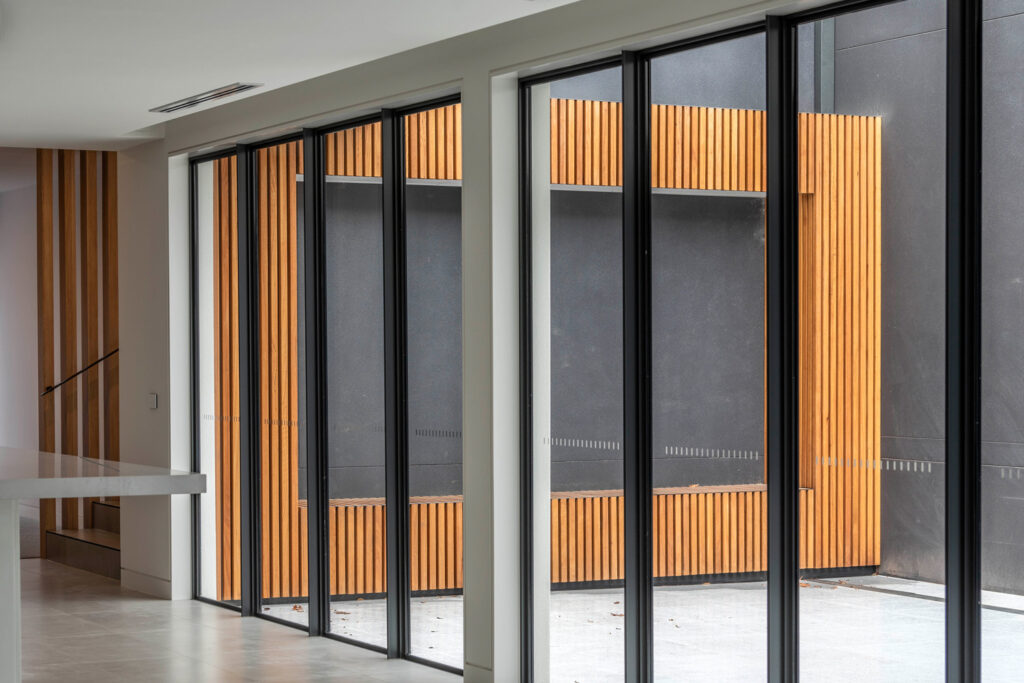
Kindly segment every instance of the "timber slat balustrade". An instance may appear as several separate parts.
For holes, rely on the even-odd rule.
[[[802,113],[799,120],[800,170],[800,481],[801,567],[818,568],[876,566],[880,556],[880,218],[881,120],[877,117]],[[297,491],[296,174],[302,173],[302,146],[294,143],[260,151],[261,373],[263,504],[263,594],[265,598],[305,596],[307,510]],[[767,564],[766,487],[759,484],[654,490],[654,576],[666,578],[766,571]],[[762,111],[658,105],[652,106],[652,183],[655,188],[719,191],[763,192],[765,188],[764,115]],[[622,580],[623,501],[620,490],[552,493],[551,510],[551,581],[557,583]],[[558,185],[621,185],[621,103],[557,99],[551,101],[551,183]],[[345,499],[329,501],[332,595],[377,595],[387,590],[383,499]],[[234,212],[234,160],[221,160],[214,168],[217,215],[217,398],[221,415],[237,416],[237,229]],[[456,590],[462,587],[462,498],[414,498],[410,504],[411,590]],[[412,115],[408,120],[407,175],[411,178],[461,180],[460,105]],[[238,599],[238,554],[238,426],[235,418],[218,421],[218,494],[220,598]],[[336,176],[380,176],[380,124],[370,124],[326,136],[327,173]]]
[[[118,350],[117,219],[117,154],[112,152],[36,149],[37,297],[39,367],[39,450],[107,460],[119,460]],[[54,499],[40,502],[40,555],[46,557],[46,532],[91,526],[91,500],[63,499],[58,507]],[[59,417],[55,404],[60,395]]]

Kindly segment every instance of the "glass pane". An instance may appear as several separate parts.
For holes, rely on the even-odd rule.
[[[765,76],[765,37],[760,33],[653,59],[651,68],[652,122],[653,544],[654,673],[656,680],[763,680],[766,675],[766,504],[764,449]]]
[[[364,642],[386,647],[387,628],[385,559],[386,555],[385,508],[383,246],[381,164],[381,123],[374,123],[325,135],[326,167],[325,201],[326,213],[326,283],[327,437],[329,496],[327,514],[330,538],[330,632]]]
[[[307,532],[308,512],[305,503],[305,453],[299,416],[303,415],[304,381],[304,336],[302,224],[297,180],[302,170],[302,144],[296,141],[258,150],[256,159],[257,175],[259,340],[255,346],[259,349],[260,434],[261,558],[262,613],[304,625],[308,624]]]
[[[207,492],[200,496],[199,549],[200,578],[197,594],[208,599],[240,604],[240,567],[239,442],[238,287],[236,188],[237,159],[233,156],[197,165],[196,303],[198,320],[198,376],[200,472],[207,475]]]
[[[982,391],[982,676],[987,682],[1020,680],[1020,645],[1024,640],[1024,455],[1024,245],[1020,216],[1024,213],[1024,195],[1021,191],[1024,161],[1024,2],[1018,0],[989,1],[984,4],[983,149],[983,211],[982,262],[983,267],[982,322],[983,328]]]
[[[614,68],[532,87],[532,288],[534,515],[535,675],[539,681],[618,681],[624,677],[623,504],[623,431],[621,69]]]
[[[945,4],[936,0],[889,4],[805,25],[799,33],[800,114],[800,393],[801,561],[804,573],[800,591],[801,673],[810,680],[941,680],[944,676],[944,400],[945,204],[944,200],[945,122]]]
[[[410,653],[457,668],[463,667],[462,540],[462,400],[461,304],[461,105],[456,104],[406,116],[406,246],[409,482],[411,610]]]

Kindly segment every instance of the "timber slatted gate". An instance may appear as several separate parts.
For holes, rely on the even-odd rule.
[[[878,565],[880,555],[880,348],[881,122],[878,117],[800,114],[800,490],[801,567],[814,568]],[[263,585],[265,597],[305,596],[307,511],[297,492],[297,392],[295,220],[296,174],[302,173],[302,145],[292,143],[260,151],[261,352]],[[662,577],[765,571],[767,559],[766,488],[756,485],[656,489],[654,499],[654,573]],[[655,188],[755,192],[765,191],[764,111],[656,105],[652,106],[652,184]],[[551,580],[556,583],[622,579],[622,496],[618,491],[556,492],[551,498]],[[621,103],[555,99],[550,102],[551,183],[561,185],[621,185]],[[352,595],[381,593],[387,588],[383,499],[330,500],[331,593]],[[216,217],[218,304],[217,396],[224,415],[237,415],[237,265],[233,159],[215,166]],[[410,501],[412,590],[446,590],[462,588],[462,496]],[[406,165],[409,178],[461,179],[460,104],[408,116]],[[223,541],[217,550],[221,599],[238,598],[237,426],[230,420],[218,422],[218,520]],[[327,173],[338,176],[380,176],[380,124],[371,124],[326,136]]]

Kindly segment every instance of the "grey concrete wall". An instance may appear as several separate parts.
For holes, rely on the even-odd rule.
[[[1024,238],[1021,227],[1024,214],[1024,194],[1021,190],[1024,164],[1024,1],[1008,0],[985,3],[987,21],[983,28],[984,54],[983,156],[985,185],[983,196],[983,416],[982,420],[983,494],[983,577],[986,587],[1024,592],[1024,472]]]
[[[553,191],[551,198],[551,436],[551,491],[618,489],[622,487],[623,373],[621,193]]]
[[[378,183],[327,183],[327,347],[329,496],[333,498],[385,496],[383,298],[383,255],[381,187]],[[441,495],[461,493],[461,402],[460,189],[455,187],[429,187],[410,185],[407,189],[407,245],[410,495]]]
[[[452,187],[427,187],[409,185],[406,190],[407,212],[407,288],[410,496],[462,493],[462,367],[461,234],[461,189]]]
[[[327,350],[329,495],[333,498],[384,497],[384,409],[383,270],[382,189],[380,184],[328,183],[326,192],[327,306]]]
[[[940,582],[944,576],[944,198],[945,7],[934,0],[910,0],[839,18],[836,23],[836,110],[841,113],[880,115],[883,119],[882,314],[882,572]],[[1019,187],[1024,165],[1020,144],[1024,130],[1024,1],[985,2],[984,168],[983,411],[983,579],[986,587],[1024,592],[1024,533],[1019,522],[1024,517],[1024,303],[1024,242],[1019,231],[1024,199]]]
[[[761,443],[763,439],[763,201],[757,198],[658,195],[654,202],[654,485],[673,486],[754,483],[762,480]],[[620,488],[622,479],[622,372],[621,193],[557,190],[552,193],[551,261],[551,315],[552,491]]]
[[[763,479],[764,305],[764,203],[762,199],[715,196],[654,195],[653,208],[653,390],[654,486],[676,486],[762,483]]]
[[[901,576],[941,580],[944,572],[943,510],[944,470],[944,394],[945,210],[944,197],[945,65],[944,6],[931,0],[913,0],[839,17],[836,21],[835,100],[837,113],[875,115],[882,117],[882,366],[881,370],[882,522],[882,572]]]

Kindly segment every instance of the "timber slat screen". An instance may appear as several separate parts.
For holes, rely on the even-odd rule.
[[[39,368],[39,450],[113,461],[119,460],[118,345],[117,156],[114,152],[36,149],[37,300]],[[59,507],[53,499],[40,501],[40,556],[47,557],[46,532],[92,526],[90,499],[63,499]],[[60,395],[59,415],[55,404]]]
[[[214,160],[213,204],[215,217],[213,253],[214,271],[214,355],[215,380],[216,498],[217,525],[219,529],[217,555],[218,598],[222,600],[240,600],[240,483],[238,474],[240,470],[240,416],[238,340],[237,167],[236,157]]]
[[[801,566],[809,568],[876,566],[880,556],[880,215],[881,121],[878,117],[802,114],[799,121],[801,168],[800,490]],[[302,173],[302,146],[295,143],[261,151],[260,195],[269,205],[260,207],[261,396],[262,416],[263,596],[267,598],[304,596],[307,510],[298,493],[296,292],[296,175]],[[762,485],[654,490],[654,569],[656,577],[703,576],[767,570],[766,488]],[[765,116],[763,111],[656,105],[652,107],[652,184],[655,189],[761,192],[765,190]],[[551,503],[551,578],[556,584],[622,579],[622,497],[620,491],[554,492]],[[556,99],[551,102],[551,183],[558,185],[621,185],[621,103]],[[339,595],[379,594],[385,592],[384,505],[380,499],[330,500],[331,594]],[[217,399],[224,415],[237,415],[237,307],[233,160],[221,160],[215,168],[217,259]],[[462,497],[410,500],[411,590],[446,591],[462,588]],[[406,165],[408,178],[455,180],[461,179],[460,104],[410,116]],[[238,599],[239,571],[227,557],[238,557],[238,421],[218,422],[218,463],[225,453],[230,460],[218,473],[218,521],[224,541],[219,549],[220,599]],[[381,174],[380,123],[326,135],[327,174],[334,176],[372,176]]]

